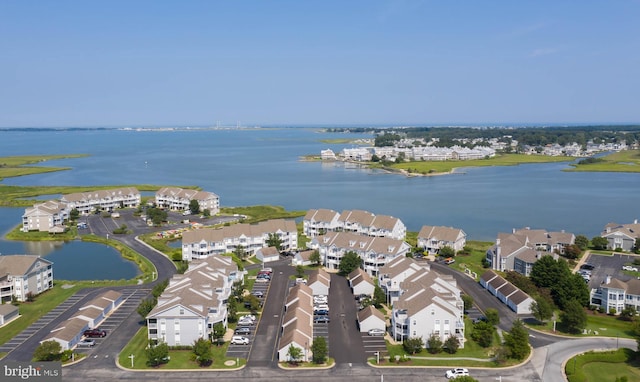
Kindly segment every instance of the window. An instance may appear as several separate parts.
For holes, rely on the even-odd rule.
[[[179,313],[180,315],[184,315],[184,309],[180,309]]]

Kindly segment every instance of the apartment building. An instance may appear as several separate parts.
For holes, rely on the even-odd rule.
[[[450,247],[456,252],[461,251],[466,244],[466,234],[462,229],[442,226],[428,226],[424,225],[418,233],[417,242],[417,246],[422,248],[430,254],[437,254],[444,247]]]
[[[26,301],[30,294],[34,296],[39,294],[53,287],[53,263],[39,256],[29,255],[0,255],[0,300],[3,302],[11,301],[14,296],[19,301]]]
[[[163,187],[155,193],[155,202],[158,207],[165,208],[172,210],[179,210],[183,211],[189,209],[191,201],[194,200],[198,202],[200,210],[202,211],[206,209],[210,211],[211,215],[219,214],[220,207],[219,196],[210,192],[179,188],[175,187]]]
[[[361,210],[346,210],[341,213],[327,209],[310,209],[303,219],[303,233],[308,237],[313,237],[324,234],[328,232],[336,232],[340,231],[356,233],[362,235],[380,237],[387,237],[399,240],[404,240],[406,236],[406,227],[401,220],[392,216],[384,215],[376,215],[370,212]]]
[[[64,232],[66,220],[68,222],[70,209],[67,203],[56,201],[45,201],[47,202],[35,204],[33,207],[26,208],[25,212],[22,216],[22,231],[27,232],[31,231],[50,232],[54,233],[59,232]]]
[[[69,210],[75,209],[82,214],[88,214],[94,211],[112,211],[118,208],[134,208],[139,206],[141,201],[141,194],[136,188],[131,187],[120,188],[68,194],[61,197],[60,201],[68,205]]]

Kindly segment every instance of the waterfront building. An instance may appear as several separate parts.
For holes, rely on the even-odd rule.
[[[338,231],[353,232],[362,235],[382,237],[388,237],[399,240],[403,240],[406,236],[406,227],[401,220],[392,216],[384,215],[376,215],[370,212],[361,210],[345,210],[341,213],[328,209],[309,209],[303,219],[303,233],[308,237],[313,237],[333,231]]]
[[[29,255],[0,255],[0,300],[3,302],[9,302],[14,298],[18,301],[25,301],[31,296],[35,296],[53,287],[53,263],[39,256]]]
[[[249,256],[255,254],[258,249],[268,247],[267,243],[270,234],[275,234],[281,241],[281,251],[297,250],[297,228],[294,220],[273,219],[255,224],[236,224],[217,229],[211,228],[205,228],[187,231],[182,234],[182,260],[204,259],[212,255],[219,255],[236,251],[241,248]]]
[[[590,304],[600,307],[607,313],[619,315],[626,307],[633,308],[636,312],[640,312],[640,280],[633,278],[625,281],[607,275],[604,281],[599,287],[591,289],[590,294]]]
[[[614,250],[619,248],[625,251],[631,251],[635,248],[636,242],[640,237],[640,225],[636,218],[632,224],[623,224],[611,223],[607,224],[601,234],[601,236],[607,239],[608,243],[607,248]]]
[[[209,210],[211,215],[219,214],[220,204],[218,195],[210,192],[179,188],[175,187],[163,187],[155,193],[155,202],[158,207],[173,210],[185,211],[189,209],[191,201],[194,200],[198,202],[201,211],[206,209]]]
[[[435,254],[439,253],[440,249],[444,247],[450,247],[456,252],[461,251],[466,244],[466,233],[461,229],[451,227],[437,226],[422,226],[417,238],[417,246],[422,248],[430,254]]]
[[[131,187],[120,188],[68,194],[62,196],[60,200],[68,205],[69,210],[75,209],[81,214],[88,214],[94,211],[107,211],[111,212],[118,208],[134,208],[139,206],[141,201],[141,194],[136,188]]]
[[[22,216],[22,231],[24,232],[35,231],[57,233],[64,232],[65,228],[65,224],[69,218],[69,213],[71,209],[67,203],[52,200],[36,204],[32,207],[26,208],[25,212]]]

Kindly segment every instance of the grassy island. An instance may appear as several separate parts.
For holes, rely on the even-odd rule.
[[[455,169],[463,167],[507,166],[531,163],[568,162],[574,160],[574,157],[560,157],[537,155],[513,154],[499,154],[494,157],[485,159],[471,160],[426,161],[417,161],[398,163],[394,163],[385,167],[380,163],[369,163],[374,168],[384,168],[397,171],[401,171],[410,175],[437,175],[453,173]]]
[[[640,150],[626,150],[617,152],[598,158],[590,158],[580,161],[576,164],[572,164],[571,167],[565,171],[596,172],[640,172]]]
[[[68,170],[71,168],[65,167],[58,167],[28,166],[30,165],[52,160],[85,157],[89,155],[85,154],[68,154],[66,155],[45,155],[23,156],[12,156],[0,158],[0,181],[5,178],[51,172]]]

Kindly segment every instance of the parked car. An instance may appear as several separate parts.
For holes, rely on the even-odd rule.
[[[446,371],[445,376],[447,379],[451,379],[456,378],[460,376],[469,376],[469,373],[468,369],[464,368],[455,368],[450,370]]]
[[[450,257],[448,258],[446,258],[444,262],[445,264],[450,265],[448,264],[453,264],[455,261],[456,260]]]
[[[252,294],[254,296],[260,298],[264,297],[264,293],[261,291],[253,291]]]
[[[95,345],[95,341],[91,339],[84,339],[77,344],[78,347],[92,347]]]
[[[307,280],[303,278],[296,278],[295,283],[298,284],[305,284],[305,285],[307,284]]]
[[[475,324],[481,322],[486,322],[487,320],[488,319],[484,316],[479,316],[481,317],[477,317],[472,320],[473,324]]]
[[[106,336],[107,334],[105,330],[93,329],[88,329],[90,330],[85,330],[83,333],[84,336],[94,338],[101,338]]]
[[[314,318],[314,323],[329,323],[330,321],[330,319],[328,315],[315,315]]]
[[[384,329],[379,329],[375,328],[369,330],[368,333],[369,336],[384,336],[386,332]]]
[[[327,304],[317,304],[319,305],[315,305],[313,309],[315,310],[313,311],[324,310],[329,311],[329,308]]]
[[[583,264],[580,267],[581,270],[592,270],[596,267],[594,265],[587,263]]]
[[[262,277],[257,277],[255,282],[262,283],[266,283],[270,282],[270,278]]]
[[[326,295],[316,295],[318,296],[314,296],[313,299],[314,304],[326,304],[328,303],[328,299]]]
[[[243,327],[237,327],[234,332],[234,334],[241,335],[245,334],[246,335],[250,334],[251,333],[251,329],[250,328],[246,326],[241,326]]]
[[[314,310],[314,315],[318,316],[321,315],[327,315],[329,314],[329,310],[324,309],[320,309],[318,310]]]
[[[249,338],[242,336],[236,336],[234,335],[231,340],[231,344],[242,345],[248,345],[249,343]]]
[[[636,267],[626,265],[622,267],[622,270],[637,272],[638,272],[638,268]]]

